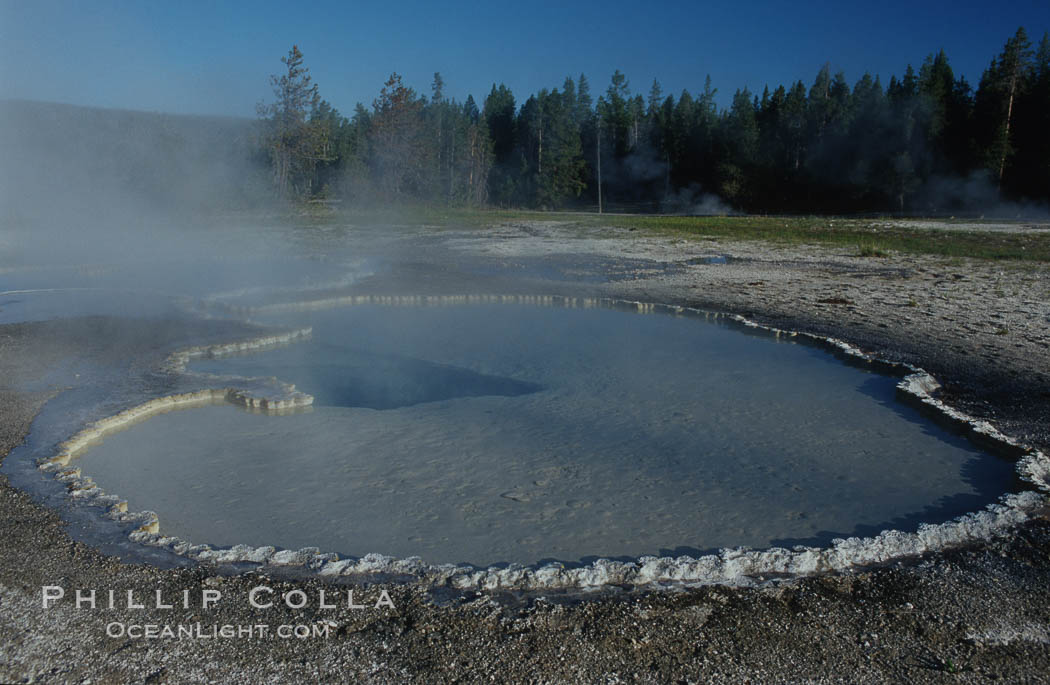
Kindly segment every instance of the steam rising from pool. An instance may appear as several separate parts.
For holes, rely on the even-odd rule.
[[[483,304],[441,308],[367,306],[276,316],[270,323],[313,327],[313,339],[281,349],[191,364],[191,371],[238,376],[275,376],[314,396],[312,411],[284,416],[253,415],[227,405],[167,413],[107,438],[79,461],[101,488],[127,496],[130,510],[156,510],[165,534],[215,545],[311,546],[356,557],[373,552],[437,562],[483,564],[691,554],[740,545],[759,547],[827,544],[835,537],[876,534],[886,528],[910,529],[979,509],[1012,487],[1013,465],[932,424],[895,399],[896,378],[846,366],[819,349],[678,316],[635,316],[621,311]]]

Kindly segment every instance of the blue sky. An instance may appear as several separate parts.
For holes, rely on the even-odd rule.
[[[825,61],[854,83],[865,71],[880,74],[885,82],[909,63],[918,67],[926,55],[944,47],[954,69],[976,84],[983,70],[1021,24],[1035,44],[1050,27],[1049,1],[953,2],[702,2],[618,1],[496,3],[492,2],[205,2],[0,0],[0,37],[6,54],[0,62],[0,96],[155,111],[253,116],[256,103],[271,96],[267,75],[281,71],[280,57],[298,43],[324,98],[348,115],[358,101],[370,105],[392,70],[400,72],[408,85],[428,94],[434,71],[442,72],[447,94],[461,100],[470,92],[480,104],[494,82],[506,82],[520,102],[542,87],[560,87],[566,75],[586,74],[595,94],[605,89],[614,68],[625,72],[634,91],[646,95],[654,77],[661,81],[665,94],[700,90],[709,73],[724,107],[738,86],[756,90],[801,79],[808,85]]]

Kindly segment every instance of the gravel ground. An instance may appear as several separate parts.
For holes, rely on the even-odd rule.
[[[717,586],[657,591],[618,587],[582,595],[462,594],[370,580],[336,586],[308,579],[203,566],[169,569],[117,560],[75,540],[63,519],[2,479],[0,483],[0,682],[474,682],[982,682],[1050,682],[1050,519],[1038,516],[1002,539],[872,569],[737,588]],[[408,233],[380,248],[388,267],[355,286],[355,292],[520,292],[595,295],[676,303],[745,314],[757,321],[839,337],[882,356],[918,363],[941,379],[953,404],[1047,450],[1050,409],[1050,272],[1043,267],[907,256],[862,259],[843,250],[639,237],[626,231],[581,231],[553,223],[507,224],[489,232]],[[71,355],[136,376],[183,337],[218,340],[248,330],[234,323],[204,320],[175,328],[151,321],[86,318],[71,321],[0,326],[0,455],[21,443],[36,412],[60,387],[27,393],[23,388]],[[269,625],[266,636],[170,639],[107,636],[131,626],[199,624],[206,635],[217,625]],[[248,594],[261,585],[281,594],[302,589],[308,606],[254,608]],[[315,627],[328,636],[288,640],[276,634],[282,625]],[[98,591],[96,609],[74,606],[75,589]],[[62,586],[68,597],[43,608],[42,586]],[[204,591],[222,595],[215,605],[202,606]],[[113,326],[120,326],[120,348],[109,344]],[[144,609],[126,607],[127,590]],[[116,591],[115,609],[106,608],[108,591]],[[348,589],[361,609],[346,606]],[[321,607],[321,589],[335,608]]]

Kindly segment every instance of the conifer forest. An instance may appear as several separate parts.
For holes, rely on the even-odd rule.
[[[503,84],[494,84],[484,97],[460,102],[446,96],[443,75],[434,72],[429,92],[421,93],[405,84],[401,75],[393,72],[369,107],[359,103],[349,116],[332,107],[310,75],[307,59],[296,46],[281,60],[282,70],[271,77],[274,99],[257,107],[262,125],[256,154],[271,172],[273,194],[287,200],[320,199],[357,207],[406,202],[436,206],[479,206],[673,213],[885,213],[942,214],[977,212],[1002,201],[1037,207],[1050,201],[1050,37],[1033,43],[1022,28],[993,56],[977,85],[956,76],[943,49],[887,80],[866,73],[853,81],[824,65],[810,80],[764,87],[761,93],[737,88],[727,109],[716,105],[716,88],[709,76],[696,92],[665,93],[656,79],[641,92],[617,69],[605,87],[595,85],[583,74],[567,77],[561,85],[530,94],[516,94]]]

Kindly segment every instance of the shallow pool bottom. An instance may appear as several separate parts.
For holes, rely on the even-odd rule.
[[[401,557],[418,555],[429,563],[574,562],[599,558],[694,555],[723,547],[825,545],[837,537],[875,534],[888,527],[915,531],[920,521],[939,522],[982,507],[1013,486],[1013,464],[980,451],[962,437],[938,427],[894,399],[898,379],[845,365],[821,349],[767,336],[755,336],[688,316],[640,316],[618,311],[487,304],[455,307],[355,307],[274,319],[279,325],[313,325],[314,339],[287,348],[191,365],[195,371],[246,376],[275,375],[316,396],[314,411],[286,416],[253,415],[228,406],[169,413],[108,437],[79,461],[103,489],[124,494],[132,510],[156,510],[166,535],[216,545],[275,545],[291,549],[310,546],[357,557],[371,551]]]

